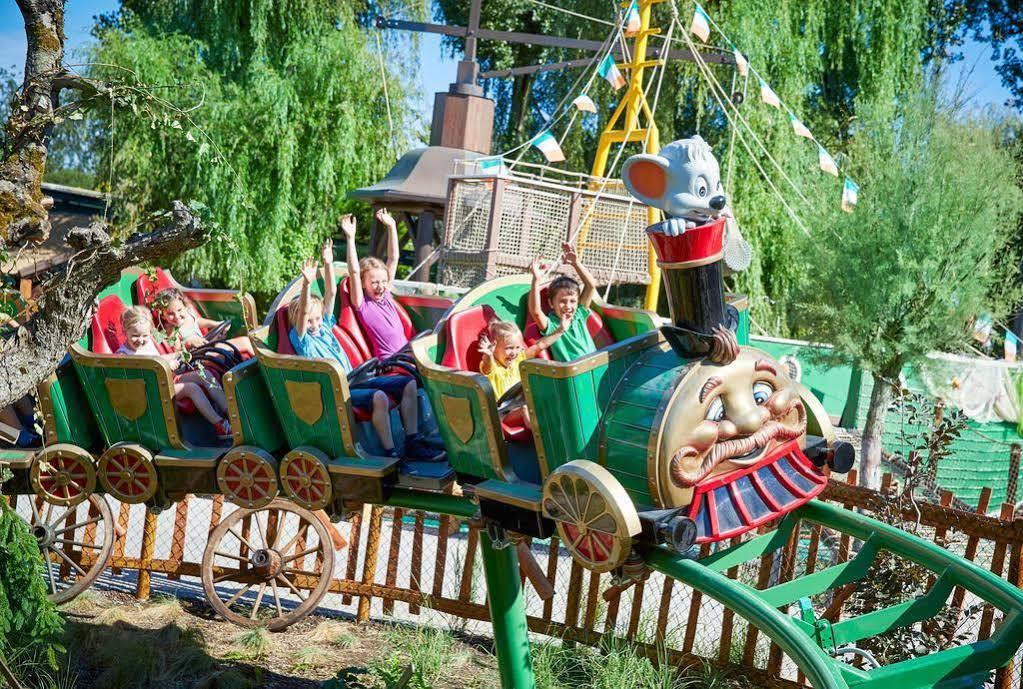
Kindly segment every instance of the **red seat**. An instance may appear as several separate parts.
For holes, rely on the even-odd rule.
[[[296,355],[290,339],[291,325],[288,316],[287,305],[279,308],[275,314],[273,330],[276,336],[276,350],[278,354]],[[359,366],[369,358],[363,355],[355,342],[344,329],[336,325],[332,329],[332,333],[339,343],[342,349],[348,357],[353,368]],[[356,408],[352,408],[356,421],[367,421],[371,419],[371,412]],[[398,404],[389,397],[389,403],[392,408]]]
[[[363,327],[361,319],[351,300],[351,296],[347,277],[340,279],[338,292],[339,300],[338,315],[337,322],[352,338],[360,343],[366,353],[366,357],[377,354],[375,347],[366,331]],[[410,340],[417,334],[405,309],[400,303],[395,300],[396,310],[404,328],[405,337]]]
[[[490,322],[497,317],[494,311],[489,305],[482,305],[451,314],[445,324],[446,344],[441,364],[448,368],[476,373],[480,371],[481,356],[478,350],[480,337],[486,332]],[[523,425],[513,425],[502,418],[501,422],[503,434],[507,440],[517,442],[530,442],[534,439],[531,431]]]
[[[110,354],[116,352],[124,340],[124,335],[121,323],[122,315],[127,308],[118,295],[108,295],[100,300],[90,325],[91,342],[90,347],[94,353]]]
[[[135,284],[135,288],[137,303],[148,307],[159,292],[165,289],[178,287],[162,268],[156,268],[152,274],[143,274],[138,277]]]

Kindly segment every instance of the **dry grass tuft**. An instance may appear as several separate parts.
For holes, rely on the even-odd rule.
[[[346,649],[355,647],[358,643],[356,636],[348,629],[348,625],[340,622],[328,620],[320,623],[312,630],[308,633],[307,637],[310,642],[321,644],[328,644],[341,649]]]

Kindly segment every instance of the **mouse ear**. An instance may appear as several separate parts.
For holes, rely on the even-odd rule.
[[[668,187],[669,171],[668,161],[660,156],[648,154],[638,154],[627,159],[622,168],[622,176],[624,184],[631,194],[642,202],[652,207],[661,208]]]

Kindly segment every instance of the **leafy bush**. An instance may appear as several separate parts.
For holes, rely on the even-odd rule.
[[[45,584],[39,573],[40,554],[36,540],[31,534],[26,523],[0,497],[0,651],[21,669],[23,674],[31,676],[48,669],[57,670],[59,658],[65,650],[61,643],[63,632],[63,621],[53,604],[48,600]]]

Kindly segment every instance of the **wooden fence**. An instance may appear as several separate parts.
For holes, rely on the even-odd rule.
[[[761,687],[804,687],[802,676],[776,645],[730,611],[680,583],[656,574],[628,589],[609,591],[609,576],[589,573],[571,560],[556,538],[529,546],[554,587],[555,596],[544,602],[534,595],[527,595],[528,625],[533,632],[574,642],[597,645],[604,635],[624,636],[636,642],[639,652],[684,666],[709,661],[724,666],[738,666]],[[478,528],[446,515],[371,506],[339,526],[348,546],[337,554],[330,593],[320,607],[348,610],[361,622],[379,613],[413,619],[427,612],[483,623],[490,619],[480,573]],[[953,495],[942,492],[940,504],[914,503],[897,495],[891,475],[885,477],[880,493],[856,486],[854,471],[845,483],[832,480],[822,497],[850,509],[889,514],[920,525],[921,534],[1020,586],[1023,519],[1017,520],[1012,504],[1003,504],[998,517],[988,516],[991,491],[986,488],[975,513],[955,508]],[[113,574],[136,570],[135,593],[140,599],[149,597],[154,573],[172,580],[199,576],[201,555],[210,532],[233,506],[218,496],[211,499],[189,498],[160,516],[142,507],[112,503],[119,528],[110,565]],[[817,525],[803,524],[779,550],[727,573],[761,589],[848,559],[858,546],[847,536],[836,537]],[[961,620],[970,642],[989,638],[1002,613],[986,605]],[[846,586],[824,602],[827,618],[838,622],[853,590]],[[1020,688],[1019,658],[992,678],[997,689]],[[950,604],[961,611],[972,607],[966,590],[956,589]]]

